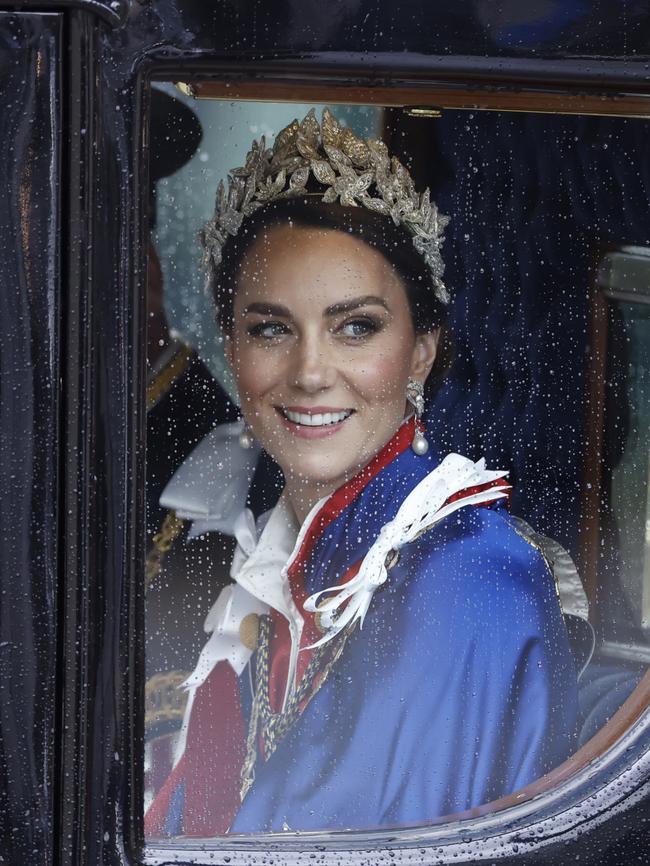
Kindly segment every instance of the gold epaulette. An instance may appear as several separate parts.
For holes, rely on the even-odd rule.
[[[163,722],[172,723],[178,723],[179,727],[183,719],[187,702],[187,691],[178,687],[189,677],[190,672],[173,670],[167,672],[154,674],[145,684],[145,729]]]
[[[160,572],[163,559],[182,530],[185,521],[177,517],[175,510],[167,510],[159,531],[153,537],[153,545],[147,556],[145,566],[145,589],[148,589],[155,578]]]
[[[188,346],[182,345],[167,364],[163,367],[148,385],[146,391],[146,399],[147,411],[150,411],[156,404],[170,389],[187,368],[192,355],[192,351]]]

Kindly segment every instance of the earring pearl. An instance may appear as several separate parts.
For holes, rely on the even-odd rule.
[[[238,440],[240,445],[243,449],[251,449],[254,444],[254,437],[251,429],[247,426],[245,426],[238,436]]]
[[[429,445],[428,441],[421,431],[417,428],[411,444],[411,447],[415,454],[419,456],[423,456],[429,451]]]

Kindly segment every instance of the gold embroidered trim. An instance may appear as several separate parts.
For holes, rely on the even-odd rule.
[[[151,410],[161,398],[164,394],[168,392],[172,386],[187,368],[193,351],[188,347],[183,345],[164,368],[155,376],[153,380],[146,388],[146,399],[147,411]]]
[[[519,536],[539,553],[552,577],[553,577],[555,592],[561,607],[562,607],[561,600],[559,581],[552,562],[543,546],[531,536],[526,533],[514,523],[510,523],[510,525],[518,536]]]
[[[190,674],[183,671],[173,670],[167,672],[154,674],[145,684],[145,728],[164,722],[182,722],[188,697],[188,691],[178,688]]]
[[[153,537],[153,546],[146,558],[145,567],[145,589],[149,589],[152,583],[160,572],[165,556],[170,549],[173,543],[182,531],[185,521],[177,517],[175,510],[168,510],[162,522],[160,529]]]

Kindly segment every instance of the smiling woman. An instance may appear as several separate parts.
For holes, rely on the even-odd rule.
[[[303,228],[295,219],[291,225],[273,227],[254,244],[243,259],[235,298],[232,330],[228,337],[228,354],[242,397],[242,409],[260,443],[284,470],[287,495],[295,513],[302,522],[313,505],[360,471],[396,431],[405,416],[405,384],[410,376],[424,384],[434,362],[438,332],[416,335],[402,281],[383,255],[356,237],[338,231]]]
[[[175,475],[160,501],[194,522],[190,535],[227,531],[237,540],[228,583],[216,598],[205,623],[211,635],[186,683],[189,695],[173,768],[145,816],[148,835],[193,835],[386,826],[425,822],[483,804],[530,783],[566,758],[573,748],[576,722],[576,674],[554,576],[530,528],[511,517],[503,507],[511,491],[503,473],[455,454],[441,455],[432,418],[425,422],[426,399],[448,366],[447,301],[440,250],[445,222],[426,193],[417,194],[409,174],[379,140],[360,140],[325,111],[320,126],[312,112],[277,135],[272,152],[255,143],[244,168],[234,170],[203,236],[216,307],[245,422],[211,432]],[[256,517],[247,505],[248,477],[260,449],[282,469],[283,491],[275,507]],[[266,483],[258,466],[254,484]]]

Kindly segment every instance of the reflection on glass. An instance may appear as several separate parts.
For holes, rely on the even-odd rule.
[[[601,269],[601,282],[608,298],[609,308],[607,351],[607,377],[609,384],[605,409],[606,423],[610,444],[616,455],[609,482],[611,490],[611,520],[619,536],[620,578],[621,594],[630,611],[627,633],[620,635],[619,639],[645,642],[641,633],[650,626],[650,538],[649,527],[650,505],[648,479],[650,452],[650,255],[647,249],[632,246],[608,255]]]
[[[641,614],[641,625],[647,626],[650,564],[648,464],[650,456],[650,306],[620,303],[619,307],[628,343],[627,393],[630,410],[630,425],[625,449],[612,477],[613,499],[613,510],[621,530],[621,579],[630,592],[638,595],[636,608]]]
[[[261,147],[257,143],[217,196],[217,212],[201,232],[208,277],[232,399],[194,350],[162,329],[149,385],[147,619],[146,828],[149,838],[399,826],[429,822],[489,803],[530,785],[571,755],[579,745],[585,710],[577,682],[594,650],[587,598],[567,548],[576,543],[576,506],[557,497],[560,468],[570,477],[579,474],[580,418],[543,443],[549,403],[575,400],[561,369],[563,340],[526,309],[545,310],[544,302],[516,288],[522,316],[515,330],[503,316],[505,304],[485,302],[500,280],[498,250],[486,269],[485,250],[468,247],[467,219],[485,234],[485,219],[470,208],[471,188],[459,177],[448,200],[451,274],[457,281],[478,262],[476,285],[449,296],[443,277],[442,245],[446,224],[431,198],[378,136],[388,137],[410,164],[408,127],[347,113],[348,126],[326,111],[307,113]],[[563,296],[561,318],[576,354],[585,348],[584,322]],[[164,283],[152,251],[149,284]],[[485,344],[498,352],[473,368]]]

